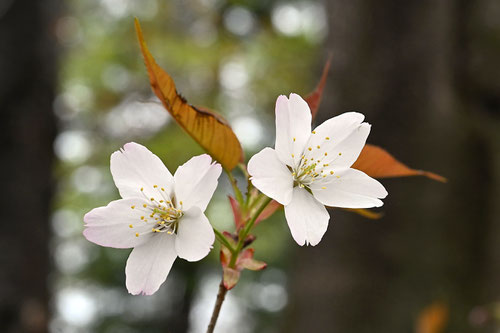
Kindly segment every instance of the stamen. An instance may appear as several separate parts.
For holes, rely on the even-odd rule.
[[[317,149],[320,149],[320,145],[317,145]]]
[[[311,151],[313,149],[310,147],[308,147],[308,150]]]
[[[143,204],[143,207],[146,208],[147,206],[147,204]]]
[[[312,134],[316,134],[316,131],[312,131]]]
[[[135,236],[138,237],[139,237],[139,233],[136,233]]]
[[[133,225],[131,224],[130,223],[129,228],[133,228]]]
[[[157,188],[159,186],[157,185],[153,185],[154,188]]]
[[[324,138],[327,140],[330,140],[330,138],[328,137]]]
[[[341,156],[342,154],[340,151],[338,155]]]
[[[297,141],[296,140],[295,136],[293,139],[293,142]]]
[[[327,188],[323,186],[322,188],[321,186],[321,189],[325,189]]]
[[[132,208],[130,209],[135,209],[135,205],[134,205],[130,207]]]
[[[142,187],[141,186],[140,191],[143,191],[145,189]]]

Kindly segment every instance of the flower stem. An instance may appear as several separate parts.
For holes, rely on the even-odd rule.
[[[233,247],[227,240],[225,236],[219,231],[215,228],[213,228],[215,234],[217,239],[219,242],[230,250],[233,255],[235,250]]]
[[[239,254],[243,247],[245,240],[247,236],[251,230],[255,222],[259,216],[262,212],[272,200],[271,198],[265,196],[265,200],[261,204],[258,209],[252,217],[246,224],[244,228],[240,231],[239,235],[239,239],[234,253],[231,258],[229,265],[230,268],[234,268],[236,263],[237,258]]]
[[[236,199],[240,205],[241,207],[243,204],[244,203],[242,194],[236,183],[236,181],[234,177],[231,172],[226,170],[228,177],[233,188],[233,189]]]
[[[221,282],[219,286],[219,290],[217,296],[216,302],[213,311],[211,319],[207,329],[206,333],[213,333],[215,328],[216,323],[225,297],[228,290],[226,289],[224,285],[223,280],[221,280]]]
[[[272,200],[271,198],[265,197],[258,209],[253,215],[244,228],[240,231],[239,238],[236,249],[232,247],[224,236],[218,230],[214,228],[215,233],[220,242],[226,246],[232,252],[231,259],[229,266],[230,268],[234,268],[236,263],[237,258],[243,247],[246,237],[254,226],[255,222],[259,216],[262,212]],[[224,281],[222,278],[219,288],[215,305],[213,311],[211,319],[207,329],[206,333],[213,333],[221,308],[228,290],[224,287]]]

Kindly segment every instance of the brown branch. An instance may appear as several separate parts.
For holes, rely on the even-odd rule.
[[[207,329],[206,333],[213,333],[215,328],[216,323],[225,297],[228,290],[224,287],[223,278],[219,286],[219,290],[217,296],[216,303],[215,303],[211,319]]]

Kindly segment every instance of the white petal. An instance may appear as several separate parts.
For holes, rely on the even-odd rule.
[[[189,261],[197,261],[202,259],[209,253],[215,240],[215,235],[212,227],[207,218],[198,207],[193,207],[185,212],[179,221],[177,236],[175,240],[175,248],[178,256]]]
[[[138,197],[113,201],[104,207],[95,208],[84,216],[85,228],[83,233],[87,240],[102,246],[118,248],[127,248],[134,247],[148,240],[150,236],[147,234],[136,237],[136,233],[143,233],[150,230],[151,226],[141,220],[141,216],[149,215],[150,213],[144,211],[142,206],[146,201]]]
[[[175,250],[175,235],[171,235],[164,233],[154,234],[149,241],[133,249],[127,261],[126,268],[126,285],[129,292],[134,295],[142,294],[143,295],[151,295],[157,291],[162,283],[166,280],[168,274],[177,256]]]
[[[370,129],[368,124],[362,122],[364,119],[364,115],[354,112],[348,112],[327,120],[316,128],[307,143],[305,153],[307,158],[313,158],[314,161],[320,160],[322,164],[330,164],[345,167],[350,167],[357,158],[366,141]]]
[[[222,169],[220,164],[212,163],[212,159],[208,154],[203,154],[192,158],[177,169],[174,176],[175,184],[175,192],[177,203],[182,202],[182,209],[187,210],[193,206],[198,207],[204,212],[217,186],[219,177]]]
[[[334,175],[314,182],[310,187],[316,199],[323,204],[328,206],[350,208],[362,208],[379,207],[383,205],[382,199],[387,196],[387,192],[381,183],[358,170],[354,169],[335,170]]]
[[[114,152],[111,156],[111,164],[110,168],[115,183],[120,193],[123,198],[132,197],[143,197],[144,195],[148,198],[153,197],[157,198],[161,196],[160,192],[161,187],[165,189],[164,194],[170,195],[173,188],[173,178],[170,172],[159,158],[142,145],[132,142],[124,145],[122,150]],[[140,191],[143,187],[143,192]]]
[[[276,137],[275,148],[279,158],[282,162],[290,166],[294,166],[299,159],[311,134],[311,112],[307,103],[298,94],[290,94],[290,100],[283,95],[279,96],[276,102]]]
[[[283,162],[279,160],[275,150],[271,148],[264,148],[263,150],[253,156],[248,163],[248,171],[251,176],[252,184],[263,193],[284,205],[288,204],[292,198],[293,180],[291,172]]]
[[[289,205],[285,205],[285,216],[293,238],[300,245],[309,244],[313,246],[317,245],[320,241],[327,229],[330,216],[325,207],[319,202],[308,192],[303,188],[295,187],[293,190],[293,198]]]

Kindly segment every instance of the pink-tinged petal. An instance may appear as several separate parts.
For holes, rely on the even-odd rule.
[[[330,216],[326,208],[311,195],[305,188],[295,187],[293,191],[293,200],[287,205],[285,205],[285,216],[293,238],[300,245],[309,244],[313,246],[317,245],[319,243],[327,229]]]
[[[384,187],[381,183],[358,170],[354,169],[345,169],[335,171],[333,175],[314,182],[310,187],[316,199],[325,205],[334,207],[353,208],[364,208],[379,207],[384,204],[380,199],[385,198],[388,194]]]
[[[132,142],[124,145],[123,149],[115,152],[111,155],[111,163],[110,168],[115,184],[123,198],[134,197],[145,197],[149,198],[153,197],[162,199],[165,195],[169,197],[173,189],[173,178],[170,172],[159,158],[145,147],[136,143]],[[165,191],[160,191],[162,187]]]
[[[178,256],[189,261],[198,261],[205,257],[210,251],[215,240],[215,235],[212,227],[208,219],[198,207],[193,207],[186,211],[185,211],[183,216],[179,219],[178,224],[177,236],[175,240],[175,248]]]
[[[221,165],[216,163],[212,163],[212,159],[208,154],[203,154],[192,158],[177,169],[174,176],[175,184],[175,192],[177,203],[182,202],[182,209],[187,210],[193,206],[198,207],[204,212],[218,184],[218,179],[221,173],[222,169]]]
[[[151,295],[157,291],[162,283],[166,280],[168,274],[177,256],[175,250],[175,235],[170,235],[166,233],[157,233],[152,235],[149,241],[133,249],[127,261],[126,268],[126,285],[129,292],[134,295],[142,294],[143,295]]]
[[[151,213],[144,210],[142,206],[146,201],[140,198],[130,198],[113,201],[104,207],[95,208],[84,216],[85,228],[83,233],[87,240],[102,246],[118,248],[131,248],[143,243],[149,239],[149,234],[143,235],[142,233],[149,231],[152,227],[143,221],[140,216],[145,216]],[[141,234],[138,238],[137,233]]]
[[[251,158],[248,163],[248,171],[251,177],[252,184],[263,193],[284,205],[288,204],[292,198],[293,180],[291,172],[283,162],[279,160],[275,150],[271,148],[265,148]]]
[[[348,112],[332,118],[315,128],[306,145],[305,154],[306,158],[315,160],[320,160],[322,164],[327,164],[344,165],[346,158],[349,155],[345,148],[345,143],[353,141],[353,134],[361,126],[365,116],[356,112]],[[358,156],[362,146],[357,154]]]
[[[275,111],[276,115],[276,135],[275,148],[278,156],[281,161],[286,164],[293,167],[298,162],[306,144],[311,134],[311,112],[307,103],[298,94],[290,94],[290,99],[282,95],[277,98]]]

